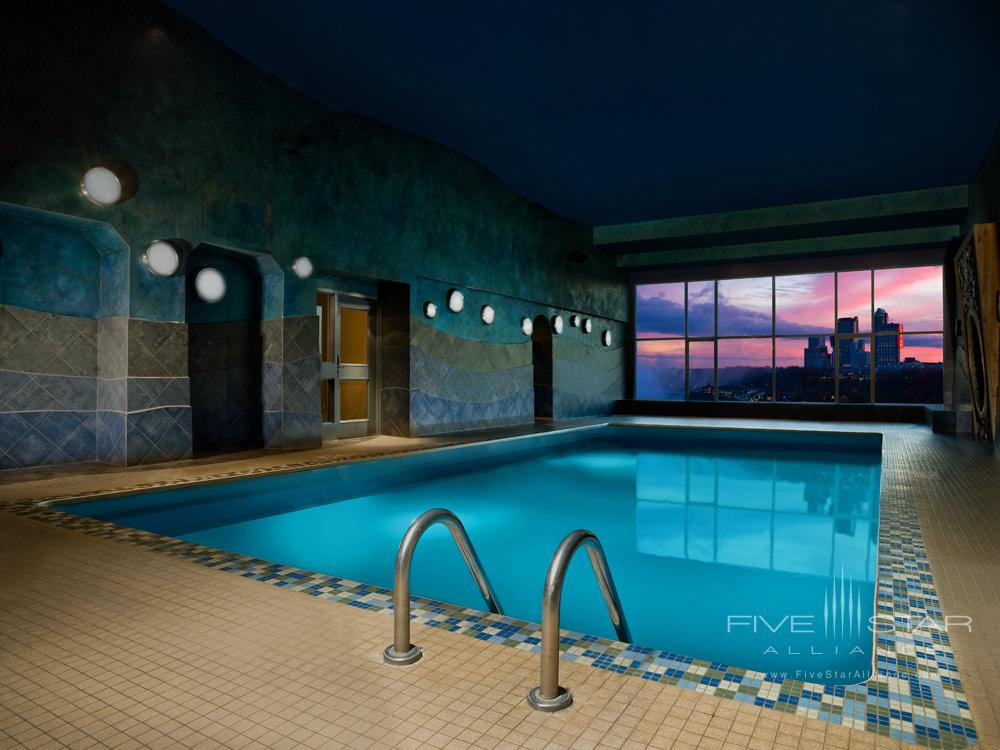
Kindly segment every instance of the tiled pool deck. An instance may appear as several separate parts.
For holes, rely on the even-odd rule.
[[[689,691],[701,706],[737,705],[763,727],[788,725],[822,727],[822,742],[835,748],[887,738],[928,747],[967,747],[981,734],[983,747],[996,739],[994,688],[983,685],[979,669],[974,669],[973,690],[960,677],[949,633],[933,629],[918,634],[897,628],[896,633],[879,635],[877,676],[864,685],[837,689],[793,680],[769,681],[764,674],[567,632],[564,642],[568,662],[640,678],[646,682]],[[909,426],[877,426],[884,435],[880,552],[877,604],[880,615],[893,615],[900,624],[943,618],[931,567],[940,568],[932,552],[930,562],[918,519],[926,503],[938,518],[941,505],[960,498],[973,503],[962,511],[989,511],[988,499],[1000,476],[1000,459],[988,447],[969,441],[932,435],[927,429]],[[361,609],[389,611],[392,599],[386,590],[269,563],[99,521],[76,517],[38,506],[39,499],[125,488],[106,481],[82,491],[42,493],[42,486],[32,488],[31,498],[15,498],[10,491],[0,492],[8,512],[87,534],[121,541],[306,594],[340,601]],[[461,633],[492,644],[515,648],[537,670],[537,628],[531,624],[423,600],[414,609],[417,622],[432,629]],[[964,639],[967,650],[993,661],[996,626],[979,618],[997,610],[995,583],[987,591],[977,590],[987,596],[975,610],[948,605],[947,615],[973,615],[975,632]],[[770,747],[778,743],[753,745],[754,733],[708,734],[708,724],[700,736],[677,725],[670,742],[682,740],[692,746]],[[838,429],[871,431],[874,426],[708,420],[643,420],[664,423],[778,427],[785,429]],[[256,463],[217,475],[261,471],[295,462],[298,467],[345,459],[343,450],[311,457],[289,454],[284,463],[272,456],[269,467]],[[975,535],[987,543],[978,550],[976,578],[997,569],[996,552],[980,527]],[[159,479],[160,485],[191,480],[180,475]],[[964,514],[947,514],[954,526]],[[963,676],[968,673],[969,662],[960,658]],[[128,486],[143,484],[139,473]],[[419,675],[420,666],[405,670]],[[420,629],[414,639],[427,638]],[[550,718],[552,727],[562,720]]]

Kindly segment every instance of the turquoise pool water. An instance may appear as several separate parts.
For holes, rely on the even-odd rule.
[[[538,622],[543,578],[556,545],[575,528],[592,529],[603,544],[637,645],[791,677],[834,684],[856,683],[870,676],[880,473],[878,436],[752,431],[603,427],[438,451],[413,456],[61,507],[66,510],[219,548],[389,588],[398,541],[413,518],[427,508],[445,506],[461,517],[509,616]],[[415,594],[474,608],[484,605],[444,526],[427,532],[414,557],[412,590]],[[615,637],[584,553],[572,563],[563,596],[563,628],[597,635]]]

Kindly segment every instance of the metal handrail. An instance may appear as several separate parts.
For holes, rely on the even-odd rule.
[[[421,658],[423,650],[410,642],[410,570],[413,554],[417,544],[426,530],[437,522],[447,526],[490,611],[496,614],[504,614],[501,605],[463,525],[457,516],[447,509],[437,508],[424,512],[413,521],[403,536],[396,555],[394,578],[394,640],[383,652],[385,662],[395,665],[412,664]]]
[[[572,532],[559,544],[549,566],[543,590],[540,685],[529,692],[527,699],[530,706],[537,710],[551,712],[567,708],[572,702],[572,696],[569,690],[559,685],[560,610],[562,590],[567,570],[574,554],[581,546],[585,546],[612,623],[620,641],[631,642],[631,634],[624,616],[621,603],[601,544],[592,532],[580,529]]]

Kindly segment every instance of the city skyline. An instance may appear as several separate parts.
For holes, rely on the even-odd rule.
[[[839,362],[841,369],[858,369],[868,367],[873,352],[876,368],[898,366],[905,363],[915,364],[924,362],[913,354],[902,355],[905,345],[905,326],[901,323],[892,321],[887,310],[880,307],[874,311],[874,339],[869,335],[859,335],[859,318],[855,316],[837,318],[836,333],[840,335]],[[803,352],[803,366],[807,368],[830,369],[834,368],[837,336],[810,336]],[[865,348],[870,343],[871,351]],[[830,338],[829,347],[825,341]]]

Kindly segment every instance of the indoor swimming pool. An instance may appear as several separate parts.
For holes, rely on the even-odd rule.
[[[411,520],[428,508],[447,507],[463,521],[507,616],[534,622],[540,621],[542,584],[555,547],[573,529],[588,528],[601,539],[636,645],[700,659],[826,684],[854,684],[870,678],[878,535],[881,440],[880,435],[728,429],[603,425],[429,451],[338,466],[59,506],[61,510],[296,567],[391,589],[395,552]],[[481,610],[484,602],[445,527],[431,527],[419,544],[413,561],[411,591],[416,595]],[[615,635],[585,554],[572,562],[563,595],[562,628],[612,639]]]

